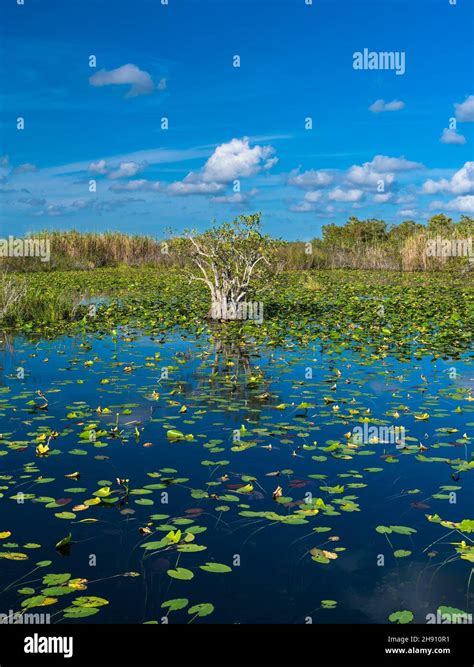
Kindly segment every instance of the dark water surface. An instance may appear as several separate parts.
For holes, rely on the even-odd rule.
[[[161,603],[171,599],[187,598],[189,606],[169,613],[168,622],[187,622],[196,615],[187,611],[195,604],[212,603],[214,612],[193,622],[247,623],[385,623],[393,612],[410,609],[419,623],[441,605],[472,611],[472,593],[466,593],[473,562],[458,556],[455,544],[471,536],[427,520],[426,514],[455,522],[472,519],[474,494],[472,481],[473,403],[469,400],[474,372],[471,359],[402,362],[392,358],[364,358],[346,350],[338,358],[318,346],[278,348],[228,346],[177,332],[164,342],[120,334],[115,338],[64,338],[32,344],[18,338],[2,354],[0,469],[0,532],[12,532],[0,541],[0,591],[17,579],[21,581],[0,594],[0,614],[22,609],[22,602],[37,595],[55,600],[46,606],[33,606],[30,611],[51,613],[53,622],[80,622],[62,615],[79,596],[97,596],[107,602],[83,622],[130,623],[159,620],[167,614]],[[366,419],[368,425],[405,427],[405,450],[392,441],[354,443],[349,434]],[[51,573],[89,580],[86,589],[47,594],[42,578]],[[199,544],[206,550],[179,553],[175,544],[153,551],[141,547],[180,528],[179,544]],[[113,504],[100,503],[74,512],[101,487],[110,487]],[[58,431],[47,456],[36,456],[36,448],[52,431]],[[380,525],[409,527],[417,532],[382,534],[374,530]],[[195,575],[188,581],[168,576],[177,564]],[[214,573],[199,567],[214,562],[231,566],[232,572]],[[329,562],[316,562],[309,551],[315,547],[330,552]],[[271,512],[297,521],[278,521],[241,512]],[[65,551],[55,551],[55,544],[71,532],[73,544]],[[165,435],[173,428],[195,439],[172,441]],[[199,527],[192,542],[183,541],[189,527]],[[23,553],[29,559],[9,560],[4,554]],[[271,498],[278,485],[285,502]],[[318,507],[319,514],[303,515],[301,510]],[[53,563],[26,575],[45,559]],[[95,424],[96,439],[83,432]],[[38,409],[46,402],[35,391],[45,394],[49,409]],[[73,512],[76,517],[60,518],[61,512]],[[139,533],[149,523],[150,536]],[[79,480],[64,476],[79,471]],[[119,486],[116,478],[130,480]]]

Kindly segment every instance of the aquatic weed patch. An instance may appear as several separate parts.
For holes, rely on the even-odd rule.
[[[263,304],[263,320],[260,324],[250,321],[228,324],[226,330],[231,334],[236,332],[270,345],[305,344],[316,339],[337,354],[350,347],[361,354],[394,355],[407,358],[413,353],[419,358],[426,354],[455,357],[470,347],[474,326],[474,293],[471,275],[353,271],[339,271],[287,272],[274,277],[270,283],[256,287],[251,296]],[[110,333],[120,327],[144,331],[153,335],[162,335],[177,326],[198,333],[207,330],[206,314],[209,308],[207,292],[199,283],[190,282],[180,270],[159,271],[150,267],[133,268],[123,267],[81,271],[41,273],[27,275],[29,291],[46,294],[48,303],[55,303],[67,294],[81,295],[84,299],[70,317],[58,307],[50,312],[46,309],[36,319],[20,312],[15,328],[30,335],[60,335],[64,333]]]

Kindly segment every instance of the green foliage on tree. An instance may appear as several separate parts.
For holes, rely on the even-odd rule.
[[[274,272],[275,268],[274,260],[276,247],[278,242],[262,232],[261,213],[257,213],[250,215],[242,215],[229,222],[225,222],[220,225],[214,223],[211,228],[200,234],[187,233],[184,240],[193,263],[199,270],[200,275],[192,274],[191,278],[205,283],[209,289],[212,303],[209,316],[214,319],[238,319],[239,306],[245,302],[251,285],[251,281],[264,278],[266,272]]]

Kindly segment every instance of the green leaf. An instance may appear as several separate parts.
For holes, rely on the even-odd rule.
[[[71,543],[72,538],[72,534],[70,532],[66,537],[59,541],[55,546],[56,550],[60,550]]]
[[[51,586],[53,587],[46,588],[41,591],[43,595],[48,596],[60,596],[71,593],[76,592],[74,588],[66,586]]]
[[[62,519],[71,520],[76,518],[76,514],[72,512],[70,512],[64,511],[66,512],[55,513],[55,516],[60,519]]]
[[[401,558],[405,557],[410,556],[412,552],[408,550],[404,550],[401,549],[394,551],[394,556],[397,558]]]
[[[111,491],[110,487],[106,486],[103,486],[92,494],[93,496],[101,498],[106,497],[110,495]]]
[[[167,431],[166,435],[168,439],[173,440],[181,440],[185,438],[185,434],[180,431],[173,429],[171,429]]]
[[[185,568],[177,567],[179,568],[167,570],[167,574],[172,578],[182,580],[191,580],[194,576],[193,572]]]
[[[331,560],[322,555],[314,555],[313,557],[312,555],[312,560],[318,563],[323,564],[329,564]]]
[[[0,558],[7,559],[5,560],[18,561],[27,560],[28,556],[25,554],[18,552],[1,552],[0,554]]]
[[[212,614],[214,610],[214,606],[210,603],[201,603],[194,606],[187,610],[189,615],[196,615],[200,617],[208,616],[208,615]]]
[[[92,608],[86,607],[72,606],[64,609],[64,618],[76,619],[83,618],[94,615],[99,612],[99,609],[94,607]]]
[[[380,525],[375,528],[376,532],[380,533],[381,534],[388,534],[392,533],[392,528],[387,527],[382,525]]]
[[[193,544],[182,544],[177,547],[177,552],[188,553],[199,552],[207,549],[207,547],[203,545]]]
[[[71,577],[71,573],[64,573],[62,574],[49,574],[43,577],[43,584],[50,586],[55,586],[66,583]]]
[[[109,604],[107,600],[103,598],[94,596],[81,596],[71,601],[74,606],[91,608],[100,607]]]
[[[440,606],[437,610],[438,613],[442,615],[446,615],[450,617],[456,617],[456,622],[460,622],[469,623],[471,616],[468,612],[455,608],[446,606]],[[451,618],[452,622],[455,621]]]
[[[180,598],[176,599],[172,599],[164,602],[161,605],[162,608],[167,608],[171,611],[177,611],[182,609],[189,604],[189,600],[185,598]]]
[[[388,617],[390,622],[401,624],[405,624],[409,623],[413,620],[414,616],[412,612],[407,610],[399,611],[393,613]]]
[[[42,605],[46,598],[45,596],[39,595],[40,596],[36,596],[28,598],[22,601],[21,606],[24,608],[38,607]]]
[[[409,527],[403,526],[390,526],[391,531],[395,533],[405,535],[409,535],[413,534],[417,532],[415,529]]]
[[[334,609],[337,605],[337,601],[331,600],[321,600],[321,604],[324,609]]]
[[[147,550],[155,550],[163,548],[167,546],[169,546],[169,541],[165,538],[162,539],[162,540],[150,542],[141,545],[141,548],[143,548]]]
[[[459,529],[463,532],[469,533],[474,532],[474,520],[465,519],[460,522]]]
[[[209,562],[204,565],[200,566],[202,570],[213,573],[227,573],[232,571],[232,568],[224,564],[218,563]]]

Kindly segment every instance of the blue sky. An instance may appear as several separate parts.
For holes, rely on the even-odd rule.
[[[288,239],[317,237],[324,223],[344,223],[349,216],[381,217],[391,224],[409,218],[422,222],[435,213],[474,215],[474,113],[473,32],[474,4],[464,0],[383,0],[255,0],[169,0],[166,6],[155,0],[26,0],[23,6],[11,0],[3,5],[0,113],[0,228],[2,236],[49,228],[102,231],[110,229],[163,236],[166,229],[205,228],[212,219],[225,220],[241,213],[262,211],[266,231]],[[372,51],[374,69],[354,69],[354,52]],[[394,64],[404,57],[404,72],[382,68]],[[393,54],[394,61],[377,59],[381,52]],[[24,118],[25,129],[16,129],[18,117]],[[89,67],[89,56],[96,56],[96,67]],[[162,129],[162,118],[168,118],[168,129]],[[240,67],[233,67],[236,54],[240,57]],[[311,117],[312,129],[304,128]]]

